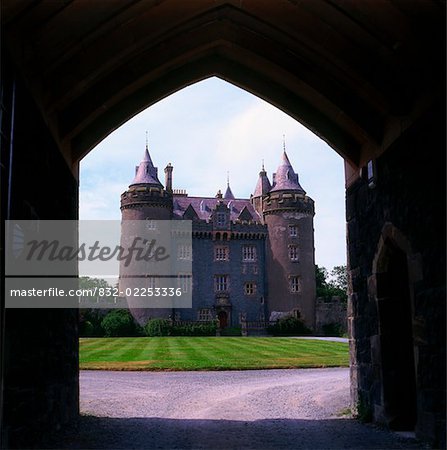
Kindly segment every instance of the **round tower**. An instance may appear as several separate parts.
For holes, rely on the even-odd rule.
[[[315,300],[316,294],[314,256],[314,230],[313,226],[314,202],[306,193],[299,183],[298,174],[294,172],[293,168],[284,149],[281,163],[273,177],[273,184],[270,190],[262,196],[262,213],[268,228],[268,238],[266,252],[266,267],[268,287],[268,306],[270,313],[299,311],[300,316],[308,327],[313,329],[315,325]],[[261,171],[261,179],[266,176]]]
[[[144,158],[136,168],[135,176],[129,187],[121,196],[121,245],[128,250],[134,242],[145,251],[149,251],[148,246],[153,238],[164,231],[157,229],[157,221],[166,220],[171,220],[173,208],[172,185],[172,168],[170,164],[166,170],[170,184],[166,190],[158,179],[158,170],[153,164],[146,144]],[[139,323],[144,325],[150,317],[169,317],[173,309],[159,308],[146,308],[144,302],[150,299],[127,293],[132,293],[142,288],[153,288],[160,287],[161,280],[156,272],[157,266],[134,261],[130,267],[122,260],[120,268],[120,291],[126,294],[128,305],[133,315]]]
[[[158,178],[158,170],[153,164],[146,145],[144,158],[136,168],[135,176],[128,189],[121,196],[121,206],[122,220],[170,220],[172,216],[173,205],[172,194],[172,187],[168,190],[164,189]],[[170,179],[172,184],[172,170],[170,170]]]

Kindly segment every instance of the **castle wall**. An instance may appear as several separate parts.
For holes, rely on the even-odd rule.
[[[244,314],[247,320],[253,321],[260,320],[265,308],[264,271],[265,264],[264,249],[264,239],[240,239],[222,240],[202,239],[193,239],[193,310],[181,310],[181,317],[187,320],[197,320],[197,309],[202,308],[209,308],[213,310],[213,317],[220,308],[218,298],[228,298],[230,307],[224,306],[230,313],[230,326],[238,326],[240,321],[240,314]],[[220,293],[215,291],[214,278],[216,274],[229,275],[228,291]],[[256,247],[257,258],[255,262],[242,262],[242,249],[243,245],[252,245]],[[228,246],[229,252],[229,261],[215,261],[214,256],[214,246]],[[256,283],[256,292],[247,296],[244,290],[246,281]]]
[[[268,308],[270,312],[277,311],[286,312],[295,309],[299,310],[302,318],[308,327],[313,329],[315,325],[315,300],[316,294],[314,256],[313,201],[307,197],[305,199],[292,197],[283,198],[282,194],[275,193],[268,196],[264,202],[265,223],[268,227],[268,238],[266,246],[266,266],[268,290]],[[291,279],[294,275],[299,278],[299,288],[297,292],[291,292]],[[296,261],[292,261],[290,257],[290,246],[298,246],[298,257]],[[297,226],[297,236],[291,236],[290,226]]]
[[[315,333],[321,335],[333,335],[333,331],[344,334],[347,333],[347,305],[346,301],[342,301],[339,297],[332,297],[328,299],[320,297],[316,299],[316,314]]]

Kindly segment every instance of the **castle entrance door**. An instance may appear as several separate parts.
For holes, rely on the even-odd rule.
[[[227,327],[228,323],[228,316],[226,312],[222,310],[223,311],[219,311],[218,316],[219,324],[219,328],[222,329]]]

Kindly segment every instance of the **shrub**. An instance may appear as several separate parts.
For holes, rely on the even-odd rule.
[[[104,331],[101,325],[101,323],[104,317],[104,313],[103,310],[93,309],[81,309],[79,317],[79,335],[82,337],[100,337],[104,336]]]
[[[326,336],[335,336],[342,337],[346,334],[342,325],[338,323],[330,323],[322,326],[323,334]]]
[[[310,329],[299,319],[294,317],[286,317],[280,319],[272,325],[267,326],[267,332],[276,336],[285,336],[304,335],[308,335],[312,333]]]
[[[241,327],[228,327],[222,330],[221,331],[221,336],[242,336],[242,334]]]
[[[174,324],[171,329],[171,336],[215,336],[216,334],[217,324],[214,322],[201,323],[197,323],[191,322],[192,323],[177,324],[179,325]]]
[[[169,321],[165,319],[155,318],[149,320],[146,324],[144,328],[146,335],[151,337],[160,336],[166,336],[170,335],[170,331],[171,325]]]
[[[128,310],[122,309],[118,309],[110,312],[104,317],[101,323],[102,328],[104,329],[104,333],[106,337],[124,337],[135,336],[137,332],[137,327],[135,323],[134,319]]]
[[[87,320],[81,323],[80,322],[79,333],[80,337],[94,337],[95,335],[95,329],[94,325],[89,321]]]

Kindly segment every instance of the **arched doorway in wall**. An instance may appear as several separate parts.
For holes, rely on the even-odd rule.
[[[78,160],[107,134],[135,112],[141,110],[140,103],[151,104],[174,90],[210,74],[219,73],[263,95],[312,126],[359,169],[375,151],[369,150],[361,157],[360,146],[387,149],[385,124],[393,122],[401,133],[404,124],[412,124],[415,118],[405,115],[417,110],[419,98],[425,105],[441,79],[444,87],[443,50],[443,5],[437,2],[424,2],[423,7],[413,2],[390,2],[373,9],[367,1],[361,7],[347,2],[222,2],[210,0],[201,2],[119,2],[107,6],[106,14],[86,3],[70,2],[36,2],[32,4],[4,1],[2,18],[5,22],[5,46],[12,54],[59,145],[76,174]],[[76,218],[76,196],[72,194],[59,203],[60,215],[65,218]],[[37,173],[48,145],[33,132],[31,145],[18,145],[18,150],[29,154],[29,148],[42,147],[42,154],[36,166]],[[53,346],[58,334],[50,340],[52,355],[58,347],[62,363],[71,357],[65,345]],[[43,185],[35,181],[35,191],[42,194],[33,206],[49,202]],[[28,178],[19,171],[17,179],[28,185],[34,177]],[[52,377],[45,372],[37,378],[51,381]],[[77,390],[75,382],[67,388],[74,394]],[[26,353],[14,360],[29,361]],[[367,376],[362,374],[362,381],[369,387]],[[25,373],[29,370],[25,363],[20,372]],[[72,340],[77,337],[73,327]]]
[[[375,296],[377,304],[379,342],[380,350],[373,349],[372,355],[381,354],[380,360],[374,361],[380,368],[380,396],[376,400],[375,411],[376,419],[386,424],[391,428],[397,430],[414,430],[417,422],[417,399],[416,384],[417,356],[413,333],[414,312],[413,303],[413,297],[412,260],[408,244],[393,226],[388,225],[387,230],[379,246],[379,251],[375,260],[375,284]],[[398,236],[397,241],[389,236],[390,229]]]

